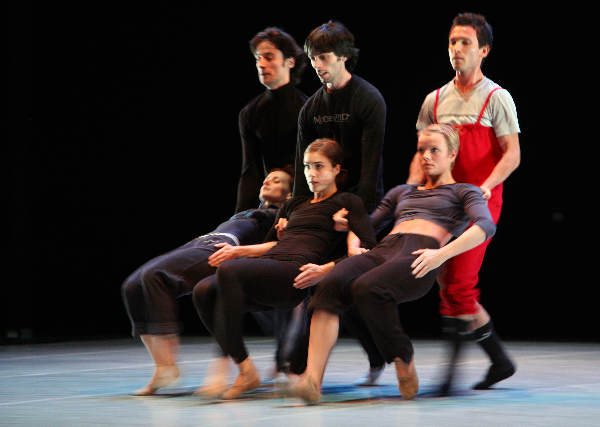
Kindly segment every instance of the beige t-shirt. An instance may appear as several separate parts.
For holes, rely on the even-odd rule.
[[[464,95],[456,88],[453,80],[442,87],[439,96],[437,110],[437,123],[457,125],[476,122],[490,91],[500,86],[485,77],[470,91]],[[520,132],[515,103],[507,89],[498,89],[491,97],[482,117],[480,124],[484,126],[493,128],[497,137]],[[416,126],[419,131],[429,125],[434,123],[434,109],[437,90],[427,95],[420,110]]]

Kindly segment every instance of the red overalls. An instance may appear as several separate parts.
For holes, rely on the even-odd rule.
[[[438,277],[440,284],[440,294],[441,298],[440,311],[443,316],[454,316],[476,313],[479,296],[479,290],[476,286],[478,282],[478,273],[482,264],[486,249],[491,239],[482,244],[447,261],[440,270]],[[479,186],[485,181],[501,158],[503,154],[493,128],[481,125],[481,119],[490,99],[492,94],[500,88],[495,88],[489,94],[481,110],[476,123],[470,124],[455,125],[460,134],[460,149],[452,173],[456,182],[473,184]],[[488,201],[488,207],[495,224],[499,220],[502,204],[502,191],[503,187],[502,183],[491,190],[491,197]],[[437,90],[434,108],[434,123],[437,123],[437,109],[440,89]]]

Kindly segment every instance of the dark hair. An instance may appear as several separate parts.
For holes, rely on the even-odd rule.
[[[307,60],[306,55],[291,35],[276,27],[269,27],[257,33],[250,41],[249,44],[251,52],[255,54],[258,46],[261,42],[266,41],[271,42],[276,48],[282,52],[284,59],[291,58],[295,58],[295,66],[290,71],[290,78],[293,84],[299,83],[302,74],[307,64]]]
[[[291,164],[288,164],[280,168],[272,168],[267,174],[267,175],[273,172],[280,171],[286,173],[290,178],[289,182],[290,186],[290,192],[292,191],[294,184],[294,169]]]
[[[347,59],[345,66],[348,71],[352,71],[358,62],[358,57],[359,49],[354,46],[355,39],[351,32],[340,22],[331,20],[326,23],[312,30],[305,40],[304,47],[304,51],[309,55],[316,52],[320,53],[333,52],[337,56],[345,56]]]
[[[476,30],[478,42],[480,48],[487,45],[491,49],[493,41],[493,33],[491,25],[488,23],[483,15],[472,13],[460,13],[453,20],[451,30],[455,26],[471,26]]]
[[[327,138],[319,138],[314,141],[306,148],[305,153],[317,152],[323,154],[331,162],[332,166],[341,165],[343,161],[344,157],[343,149],[335,140]]]

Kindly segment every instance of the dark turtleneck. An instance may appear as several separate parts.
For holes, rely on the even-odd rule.
[[[263,181],[269,170],[287,165],[293,165],[296,145],[298,114],[308,96],[297,89],[293,84],[289,83],[275,90],[268,89],[248,103],[241,111],[239,115],[239,128],[242,146],[242,168],[238,188],[236,213],[256,206],[258,201],[258,194]]]

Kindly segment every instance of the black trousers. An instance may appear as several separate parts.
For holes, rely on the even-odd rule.
[[[141,334],[167,334],[178,333],[182,330],[179,320],[177,298],[190,294],[195,284],[200,280],[215,273],[216,269],[208,265],[208,257],[216,251],[215,243],[234,243],[229,237],[221,235],[205,235],[201,236],[174,250],[150,260],[130,275],[122,285],[122,293],[125,306],[132,324],[132,332],[134,336]]]
[[[240,258],[227,261],[220,265],[215,276],[206,278],[197,284],[193,292],[194,303],[200,316],[209,330],[213,331],[216,340],[224,354],[230,356],[238,363],[246,359],[248,355],[243,339],[243,317],[246,312],[266,311],[276,309],[292,309],[304,300],[308,294],[307,290],[296,289],[292,286],[294,278],[300,273],[299,267],[296,263],[265,258]]]
[[[439,243],[432,237],[413,234],[395,234],[386,237],[372,250],[364,254],[351,257],[342,261],[322,280],[309,305],[309,310],[325,310],[340,315],[354,304],[364,320],[375,343],[386,362],[390,363],[398,356],[408,364],[413,357],[413,348],[410,340],[403,330],[400,322],[397,304],[414,300],[423,296],[429,291],[435,280],[437,270],[432,271],[419,280],[414,277],[410,266],[416,257],[412,252],[419,249],[430,248],[439,248]]]
[[[275,358],[277,372],[301,374],[305,371],[307,361],[309,321],[306,313],[307,297],[293,309],[286,308],[282,309],[271,309],[267,307],[263,308],[270,311],[257,311],[252,313],[265,333],[274,336],[277,341],[277,347]],[[208,331],[215,337],[215,323],[220,322],[215,317],[215,309],[217,302],[217,275],[212,275],[199,282],[193,289],[193,301],[198,314]],[[219,344],[218,348],[221,356],[228,356],[227,352]],[[259,306],[254,309],[264,309]]]

